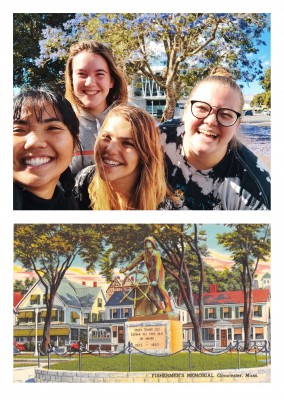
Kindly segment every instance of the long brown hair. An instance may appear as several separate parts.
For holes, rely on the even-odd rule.
[[[74,44],[70,47],[70,51],[65,70],[65,85],[66,87],[65,96],[70,102],[78,113],[82,109],[87,109],[84,105],[77,97],[74,92],[72,76],[73,70],[73,58],[82,51],[86,51],[90,53],[97,54],[104,58],[108,65],[110,72],[110,74],[114,82],[113,86],[110,90],[106,99],[108,106],[115,102],[118,104],[122,104],[127,102],[128,95],[127,90],[127,81],[123,74],[116,65],[114,57],[109,48],[103,44],[99,42],[91,40],[86,40]]]
[[[111,117],[119,115],[131,124],[134,144],[139,156],[141,165],[141,170],[134,192],[130,194],[130,197],[122,207],[122,209],[152,210],[156,210],[161,202],[165,199],[166,195],[170,193],[166,183],[163,154],[159,140],[159,130],[153,117],[144,110],[138,107],[129,105],[122,105],[116,107],[109,112],[102,126],[94,148],[95,161],[97,165],[102,163],[99,147],[100,136],[104,133],[104,128]],[[91,201],[91,207],[96,210],[108,210],[121,209],[121,207],[118,203],[114,190],[111,186],[110,182],[102,179],[97,168],[95,174],[89,187],[89,194]]]

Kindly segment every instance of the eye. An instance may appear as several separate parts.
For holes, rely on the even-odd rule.
[[[64,130],[64,126],[59,125],[55,124],[55,125],[53,124],[51,125],[49,125],[45,128],[49,131],[59,131]]]
[[[25,127],[20,126],[18,125],[14,125],[13,128],[13,134],[16,135],[25,134],[26,132],[26,131]]]
[[[133,147],[135,147],[135,145],[133,141],[125,140],[123,142],[124,145],[128,147],[128,146]]]
[[[100,137],[100,139],[105,141],[109,142],[111,139],[110,135],[104,134],[103,133]]]
[[[230,119],[235,118],[235,117],[234,113],[230,110],[226,110],[227,109],[223,110],[220,110],[219,115],[220,113],[220,117],[226,119]]]

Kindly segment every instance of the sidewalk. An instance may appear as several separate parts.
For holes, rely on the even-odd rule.
[[[14,368],[13,373],[13,382],[16,383],[33,383],[36,381],[34,380],[35,374],[35,366],[30,366],[32,367],[24,367]]]

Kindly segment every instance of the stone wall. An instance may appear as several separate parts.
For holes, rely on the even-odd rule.
[[[196,382],[203,383],[207,382],[226,383],[261,383],[270,383],[270,367],[263,367],[261,368],[224,370],[212,371],[197,371],[155,372],[133,372],[129,373],[123,372],[103,372],[65,371],[49,370],[41,368],[35,368],[35,382],[54,383],[54,382],[75,383],[116,383],[120,382],[125,383],[131,383],[135,382],[140,383],[155,383],[159,382],[164,383],[183,383]]]

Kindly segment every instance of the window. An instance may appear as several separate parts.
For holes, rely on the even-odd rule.
[[[242,340],[242,328],[235,328],[234,331],[234,340]]]
[[[221,307],[220,310],[220,318],[232,318],[232,308],[230,307]]]
[[[64,311],[63,310],[59,310],[59,320],[60,322],[64,322]]]
[[[100,309],[103,305],[102,299],[100,297],[99,299],[98,297],[97,302],[98,307],[100,307]]]
[[[216,340],[220,340],[220,330],[218,329],[216,329]]]
[[[84,313],[84,324],[88,324],[86,323],[90,322],[90,313]]]
[[[34,294],[30,296],[30,304],[33,305],[40,304],[40,295],[38,294]]]
[[[96,313],[92,313],[92,322],[94,322],[98,321],[98,314]]]
[[[216,319],[216,308],[205,308],[205,319]]]
[[[232,340],[232,329],[230,328],[228,328],[228,340]]]
[[[112,326],[112,334],[113,338],[116,338],[117,336],[117,326]]]
[[[131,309],[129,308],[125,308],[124,311],[124,317],[127,318],[131,317],[132,315],[131,316],[132,312],[131,314]]]
[[[214,330],[213,328],[202,328],[202,339],[205,340],[213,340],[215,339]]]
[[[262,327],[259,327],[255,328],[255,339],[264,339],[264,328]]]
[[[262,306],[260,305],[256,305],[254,306],[253,307],[253,316],[256,317],[262,317]]]

